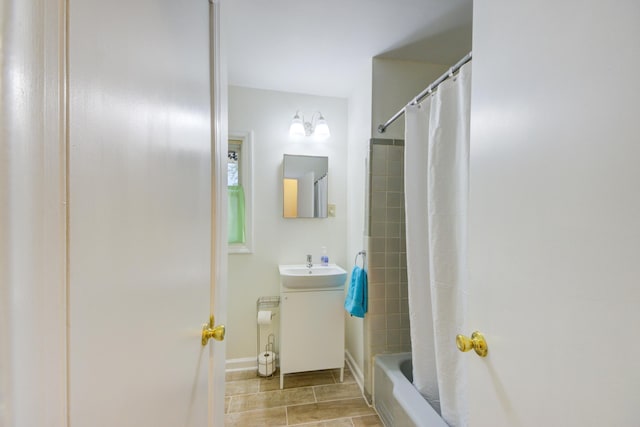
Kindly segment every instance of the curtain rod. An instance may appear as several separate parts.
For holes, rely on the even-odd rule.
[[[472,52],[470,52],[454,65],[445,73],[442,75],[421,92],[388,120],[385,123],[378,126],[378,133],[384,133],[387,127],[404,114],[407,107],[412,105],[416,105],[426,97],[444,81],[449,78],[465,64],[472,60]]]

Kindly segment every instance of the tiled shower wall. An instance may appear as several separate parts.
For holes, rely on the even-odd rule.
[[[373,359],[376,354],[406,352],[411,350],[409,326],[405,225],[404,192],[404,140],[370,139],[367,221],[368,229],[368,270],[369,300],[368,311],[364,321],[364,362],[365,392],[369,398],[372,392],[372,383]]]

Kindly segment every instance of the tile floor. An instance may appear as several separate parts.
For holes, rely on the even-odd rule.
[[[375,411],[367,405],[358,386],[349,370],[345,368],[344,383],[339,382],[339,370],[328,370],[284,375],[284,390],[279,390],[279,378],[277,374],[270,378],[262,378],[257,376],[255,371],[228,372],[226,378],[225,426],[251,427],[256,426],[352,427],[383,426]]]

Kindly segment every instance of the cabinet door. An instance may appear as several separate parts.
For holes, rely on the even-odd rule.
[[[321,369],[340,368],[344,366],[344,314],[343,307],[344,293],[342,289],[333,291],[301,292],[291,292],[283,293],[281,301],[282,306],[281,345],[281,369],[283,373],[317,370]]]

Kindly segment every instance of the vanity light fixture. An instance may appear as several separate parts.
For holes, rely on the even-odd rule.
[[[320,139],[326,139],[330,137],[330,131],[326,120],[323,116],[321,112],[314,113],[312,116],[311,121],[305,121],[304,116],[300,117],[299,111],[297,111],[291,122],[290,129],[290,136],[295,137],[311,136],[312,135]]]

